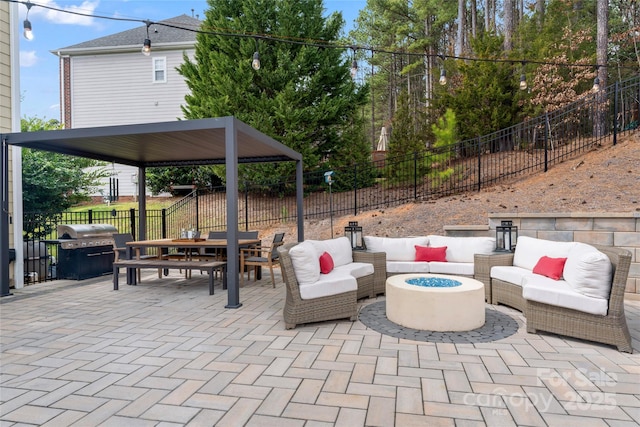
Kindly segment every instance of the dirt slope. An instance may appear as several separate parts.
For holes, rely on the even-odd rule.
[[[586,154],[553,167],[547,172],[524,178],[509,185],[501,185],[476,192],[471,192],[427,202],[409,204],[389,209],[362,212],[357,216],[333,218],[334,237],[342,235],[346,222],[356,220],[363,226],[365,234],[392,237],[425,234],[442,234],[444,225],[488,225],[488,213],[504,212],[509,213],[523,212],[532,213],[555,212],[640,212],[640,131],[619,139],[617,146],[608,144],[595,148]],[[326,239],[331,237],[330,219],[305,222],[305,239]],[[292,241],[296,235],[295,224],[260,231],[266,242],[274,232],[286,232],[285,241]]]

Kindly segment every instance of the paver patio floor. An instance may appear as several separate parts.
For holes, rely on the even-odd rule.
[[[267,281],[245,283],[240,291],[241,309],[224,309],[228,296],[217,283],[215,296],[208,296],[207,277],[196,272],[188,281],[172,270],[169,280],[148,272],[139,286],[124,286],[113,292],[110,276],[82,281],[58,281],[28,286],[0,300],[1,343],[0,426],[23,425],[68,426],[281,426],[516,426],[636,426],[640,424],[640,301],[627,301],[625,308],[635,354],[620,353],[612,347],[549,334],[527,334],[522,314],[507,307],[486,305],[489,310],[497,310],[519,323],[516,334],[486,342],[436,342],[414,341],[381,334],[356,321],[345,320],[316,323],[285,331],[282,316],[284,284],[279,282],[274,290]],[[381,298],[360,300],[362,306],[385,299]]]

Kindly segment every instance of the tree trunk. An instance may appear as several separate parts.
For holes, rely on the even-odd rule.
[[[606,131],[605,127],[606,113],[605,98],[606,94],[605,89],[607,85],[607,56],[608,34],[608,0],[597,0],[597,34],[596,45],[597,77],[599,79],[600,91],[597,97],[596,106],[596,116],[594,122],[594,137],[602,137]]]
[[[607,62],[608,32],[608,0],[597,0],[597,42],[596,51],[598,68],[598,75],[601,87],[605,88],[607,84],[607,70],[606,66]]]
[[[433,95],[434,79],[435,78],[432,72],[434,63],[434,49],[432,44],[430,44],[425,53],[424,61],[425,83],[425,102],[428,107],[430,105],[430,101]],[[432,16],[427,16],[424,20],[424,28],[425,38],[428,40],[432,30]]]
[[[545,0],[536,0],[535,7],[535,12],[537,19],[538,28],[541,29],[544,20],[545,6]]]
[[[496,0],[486,0],[485,14],[486,13],[485,21],[486,27],[486,31],[495,31],[496,27],[495,25],[496,21],[495,17],[496,13]]]
[[[471,31],[473,38],[477,38],[477,0],[471,0],[470,6],[471,16]]]
[[[518,24],[522,22],[524,15],[524,2],[523,0],[519,0],[518,5],[518,21],[517,19]]]
[[[510,52],[513,48],[514,19],[514,0],[504,0],[504,51]]]
[[[485,31],[490,31],[491,27],[490,13],[491,9],[490,5],[491,1],[492,0],[484,0],[484,13],[485,27]]]
[[[456,44],[455,55],[459,57],[462,56],[464,43],[465,23],[465,10],[466,0],[458,0],[458,24],[457,31]]]

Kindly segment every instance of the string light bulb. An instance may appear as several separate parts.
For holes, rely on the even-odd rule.
[[[261,64],[258,45],[258,38],[254,38],[255,46],[255,52],[254,52],[251,64],[252,68],[256,71],[257,71],[261,68]]]
[[[260,59],[259,52],[256,50],[253,55],[252,64],[251,64],[253,69],[257,71],[261,68],[261,64]]]
[[[149,56],[151,52],[151,42],[148,38],[144,40],[143,46],[141,51],[145,56]]]
[[[356,58],[357,49],[356,48],[352,46],[351,48],[353,51],[353,59],[350,70],[350,74],[352,79],[355,79],[357,75],[358,69],[358,64]]]
[[[34,39],[34,35],[32,30],[32,26],[28,18],[29,12],[31,8],[34,5],[30,2],[28,0],[25,4],[27,8],[27,11],[25,19],[23,24],[24,32],[23,34],[25,38],[26,39],[30,41]]]
[[[522,70],[520,78],[519,89],[523,91],[526,90],[527,90],[528,87],[526,79],[525,68],[526,63],[524,62],[522,62]]]
[[[23,34],[25,38],[26,39],[30,41],[34,39],[34,37],[31,24],[29,20],[25,18],[24,25],[24,32]]]
[[[146,26],[146,38],[144,39],[143,46],[141,50],[142,54],[148,57],[151,53],[151,41],[149,37],[149,27],[151,23],[148,19],[146,22],[145,20]]]
[[[446,71],[445,70],[443,66],[441,69],[439,80],[439,84],[442,86],[446,85],[447,83]]]
[[[526,76],[523,72],[520,77],[519,89],[525,91],[528,87],[526,79]]]
[[[355,80],[358,70],[358,64],[354,57],[350,70],[350,74],[353,80],[354,78]]]
[[[439,57],[441,61],[441,67],[439,81],[438,81],[441,86],[445,86],[447,83],[446,71],[444,66],[445,56],[443,55],[439,55]]]
[[[592,88],[592,92],[596,93],[597,92],[600,90],[600,80],[598,76],[597,75],[594,79],[594,80]]]

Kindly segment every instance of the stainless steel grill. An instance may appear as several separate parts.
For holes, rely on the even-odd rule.
[[[103,275],[111,273],[114,256],[112,235],[118,232],[116,227],[110,224],[70,224],[66,225],[58,225],[57,230],[59,238],[57,241],[59,245],[57,270],[58,278],[80,280]]]

